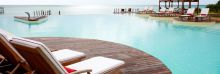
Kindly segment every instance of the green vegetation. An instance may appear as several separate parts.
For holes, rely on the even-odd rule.
[[[210,8],[210,12],[215,13],[220,13],[220,0],[215,4],[210,4],[205,7]]]

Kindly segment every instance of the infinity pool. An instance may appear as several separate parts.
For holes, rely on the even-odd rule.
[[[25,37],[64,37],[85,38],[89,38],[110,41],[127,45],[139,49],[156,57],[162,61],[172,72],[174,74],[220,74],[220,24],[213,25],[207,26],[197,26],[183,25],[185,24],[180,25],[174,24],[171,22],[167,21],[153,20],[146,17],[135,15],[124,15],[102,14],[92,14],[88,15],[84,14],[84,15],[59,16],[50,16],[47,21],[41,24],[35,25],[29,25],[14,21],[13,16],[0,16],[0,28],[8,31],[18,36]]]

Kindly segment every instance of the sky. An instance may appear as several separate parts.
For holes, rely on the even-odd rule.
[[[159,0],[0,0],[0,5],[157,5]],[[200,0],[200,4],[203,5],[216,3],[219,0]]]

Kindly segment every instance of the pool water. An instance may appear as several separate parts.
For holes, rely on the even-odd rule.
[[[154,20],[147,17],[132,14],[130,15],[124,15],[102,14],[82,14],[84,15],[54,16],[50,16],[47,21],[41,24],[33,25],[26,24],[14,21],[13,16],[0,16],[0,28],[10,32],[18,36],[25,37],[63,37],[86,38],[97,39],[101,40],[110,41],[127,45],[133,47],[150,54],[154,56],[160,60],[171,70],[173,74],[220,74],[220,24],[218,24],[207,26],[193,26],[187,25],[181,24],[183,25],[174,24],[170,21]]]

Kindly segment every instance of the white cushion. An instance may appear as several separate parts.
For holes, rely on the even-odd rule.
[[[68,49],[60,49],[62,50],[54,51],[52,53],[58,61],[66,61],[72,59],[76,59],[82,57],[86,56],[85,55],[84,53],[75,51]]]
[[[90,73],[95,74],[103,74],[108,72],[112,70],[114,70],[122,66],[125,62],[120,60],[113,59],[99,56],[100,57],[96,57],[86,60],[70,65],[69,65],[65,67],[77,70],[90,69],[92,69],[92,72]]]

